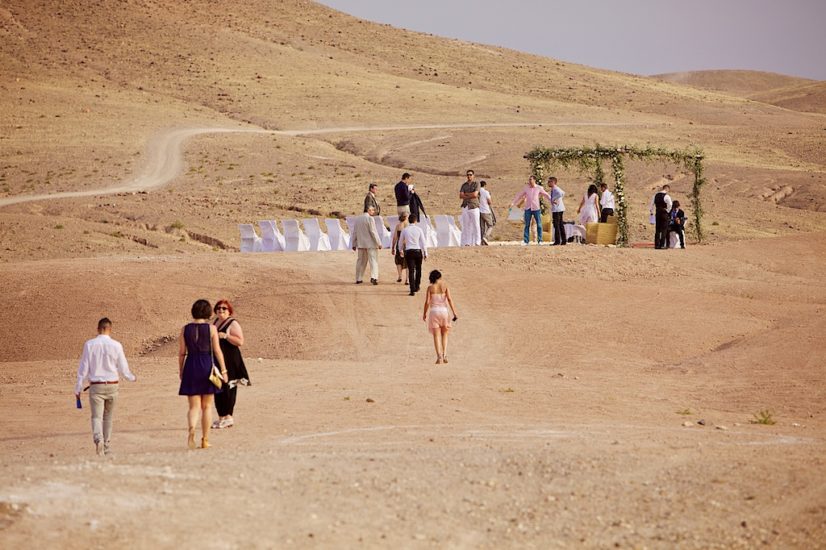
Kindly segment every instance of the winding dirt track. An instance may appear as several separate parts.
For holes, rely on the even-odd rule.
[[[589,122],[565,123],[527,122],[523,123],[470,123],[390,126],[374,127],[367,126],[337,127],[297,130],[266,130],[258,128],[206,127],[180,128],[171,128],[160,132],[151,138],[147,145],[147,160],[143,172],[114,186],[94,189],[46,194],[24,195],[0,199],[0,207],[27,202],[58,199],[108,195],[127,192],[146,191],[164,186],[181,174],[184,167],[184,161],[182,147],[185,140],[205,134],[220,133],[250,133],[294,136],[381,131],[436,129],[517,127],[546,126],[634,126],[638,124]]]

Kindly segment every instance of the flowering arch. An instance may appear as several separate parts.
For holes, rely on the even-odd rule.
[[[690,198],[694,216],[693,232],[699,242],[702,242],[702,208],[700,200],[700,189],[705,182],[702,163],[704,156],[700,149],[682,150],[669,150],[661,148],[642,148],[630,146],[612,147],[603,147],[598,144],[591,148],[561,148],[551,149],[538,146],[524,156],[531,165],[531,172],[542,182],[546,173],[556,166],[567,168],[575,166],[582,172],[590,172],[594,174],[594,182],[598,184],[603,182],[604,176],[602,160],[610,160],[615,184],[615,193],[617,200],[618,244],[623,247],[628,245],[627,205],[624,188],[624,166],[623,157],[644,161],[667,160],[682,166],[694,173],[694,184]]]

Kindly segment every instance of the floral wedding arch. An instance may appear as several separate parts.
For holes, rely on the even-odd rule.
[[[602,161],[610,160],[615,184],[616,212],[618,227],[618,245],[628,246],[628,210],[624,188],[625,181],[624,166],[624,158],[647,161],[670,161],[683,167],[694,174],[694,183],[690,198],[694,221],[692,229],[698,241],[702,242],[703,234],[701,225],[703,212],[700,200],[700,190],[705,181],[703,174],[703,153],[700,149],[672,150],[651,147],[641,148],[632,146],[604,147],[598,144],[590,148],[579,147],[550,149],[537,146],[524,156],[531,165],[531,171],[540,183],[553,167],[567,168],[575,167],[584,173],[588,172],[593,173],[593,180],[597,185],[604,180]]]

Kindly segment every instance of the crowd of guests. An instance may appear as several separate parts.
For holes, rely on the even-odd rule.
[[[244,344],[244,335],[240,324],[233,316],[233,307],[227,299],[220,299],[213,308],[207,300],[199,299],[193,303],[190,312],[193,320],[180,329],[178,341],[178,372],[180,381],[178,394],[187,397],[187,445],[190,449],[210,447],[209,430],[229,428],[234,425],[233,416],[238,385],[250,385],[250,379],[240,349]],[[78,409],[82,407],[81,393],[89,389],[89,398],[93,442],[98,455],[111,455],[112,427],[120,377],[134,382],[137,378],[130,370],[121,344],[111,337],[112,321],[103,317],[98,323],[98,336],[85,342],[78,369],[75,392]],[[198,425],[201,429],[200,445],[195,442]],[[217,409],[218,419],[212,422],[213,405]]]
[[[240,349],[245,343],[243,331],[228,300],[222,298],[212,306],[206,299],[198,299],[191,307],[192,320],[181,329],[178,340],[179,395],[187,396],[187,447],[209,448],[209,430],[233,427],[238,385],[250,385],[250,380]],[[110,455],[113,418],[120,377],[133,381],[137,379],[130,370],[120,343],[111,338],[112,322],[105,317],[98,322],[98,336],[85,343],[78,369],[75,391],[78,409],[82,407],[81,393],[88,389],[93,440],[98,455]],[[397,283],[405,282],[412,297],[420,291],[423,262],[429,257],[425,231],[417,223],[426,212],[409,173],[404,173],[394,189],[398,222],[392,231],[391,249],[397,273]],[[565,192],[558,186],[557,178],[549,176],[547,190],[532,175],[511,202],[510,207],[522,206],[524,223],[523,244],[529,243],[531,225],[536,224],[537,242],[542,243],[541,198],[550,204],[555,245],[565,245],[567,241],[563,221]],[[476,182],[474,171],[468,170],[459,191],[461,203],[461,246],[486,245],[496,221],[491,195],[485,181]],[[429,273],[422,318],[433,338],[437,364],[448,363],[447,352],[448,335],[458,316],[449,288],[440,271],[434,269]],[[362,284],[365,270],[369,263],[371,284],[378,285],[378,252],[383,245],[372,217],[381,213],[376,184],[370,184],[364,203],[364,213],[357,218],[351,234],[352,249],[357,251],[356,284]],[[670,232],[678,235],[681,248],[685,248],[685,215],[678,202],[670,197],[670,186],[666,184],[651,199],[649,209],[655,228],[655,249],[667,249]],[[606,222],[615,210],[614,196],[603,183],[589,185],[577,209],[577,223]],[[199,425],[201,430],[200,446],[195,442]],[[212,408],[217,410],[218,418],[212,422]]]
[[[411,296],[418,292],[418,282],[410,277],[410,273],[421,275],[421,261],[427,258],[426,242],[416,229],[407,229],[428,216],[409,173],[405,172],[394,188],[394,194],[399,223],[391,228],[392,240],[391,248],[397,272],[397,281],[410,285]],[[563,217],[566,210],[564,201],[565,193],[554,176],[547,178],[547,189],[532,174],[526,184],[515,196],[509,206],[509,213],[518,206],[523,209],[523,244],[528,244],[534,227],[537,243],[542,243],[543,229],[541,221],[543,210],[550,209],[553,236],[551,245],[566,245],[570,236],[566,234]],[[476,182],[474,170],[468,170],[459,190],[460,208],[461,246],[488,245],[491,232],[497,222],[491,194],[485,181]],[[377,195],[377,184],[371,183],[364,201],[364,213],[354,228],[353,249],[358,251],[356,283],[360,284],[368,262],[371,269],[370,282],[378,285],[378,256],[376,251],[382,248],[380,237],[368,217],[382,214]],[[667,184],[652,200],[650,207],[655,230],[655,249],[667,248],[668,235],[673,232],[678,234],[681,248],[685,247],[685,215],[676,200],[672,202]],[[575,223],[584,226],[589,223],[607,223],[615,213],[615,198],[605,182],[589,184],[577,208]]]

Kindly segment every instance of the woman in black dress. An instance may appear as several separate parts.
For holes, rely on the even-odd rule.
[[[217,329],[220,346],[228,373],[228,380],[224,385],[220,393],[215,395],[215,403],[219,417],[211,427],[217,429],[229,428],[234,425],[233,415],[238,385],[250,385],[249,377],[239,348],[244,344],[244,336],[240,324],[232,317],[234,309],[228,300],[222,299],[217,302],[214,307],[215,318],[214,324]]]

